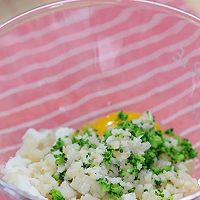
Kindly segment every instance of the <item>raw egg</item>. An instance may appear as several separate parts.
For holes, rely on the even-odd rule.
[[[118,124],[117,123],[116,119],[118,118],[118,113],[120,112],[114,112],[98,118],[86,124],[85,126],[88,127],[88,126],[96,130],[99,135],[102,136],[108,128],[109,127],[114,127]],[[133,120],[138,118],[142,115],[140,113],[132,112],[123,112],[128,115],[128,120]],[[161,130],[161,129],[158,123],[155,123],[155,128],[159,130]]]

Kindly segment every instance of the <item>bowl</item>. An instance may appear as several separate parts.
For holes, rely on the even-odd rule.
[[[15,18],[0,26],[0,162],[1,166],[14,154],[20,146],[22,137],[26,129],[32,127],[37,129],[46,128],[54,128],[60,126],[79,127],[86,122],[93,119],[111,112],[122,110],[127,110],[141,113],[147,110],[152,111],[163,128],[173,127],[177,133],[189,139],[193,143],[195,148],[200,151],[200,61],[200,19],[193,15],[172,7],[153,2],[142,0],[127,0],[123,1],[111,0],[87,0],[85,1],[62,1],[34,9]],[[18,191],[1,181],[0,183],[2,191],[0,199],[34,199]],[[198,156],[194,177],[200,178],[200,161]],[[200,194],[196,194],[184,199],[193,199],[198,198]]]

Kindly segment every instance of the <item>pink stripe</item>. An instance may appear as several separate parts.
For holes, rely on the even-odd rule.
[[[27,68],[20,70],[19,71],[14,73],[10,73],[9,75],[4,75],[0,76],[0,80],[5,81],[3,80],[8,81],[10,78],[11,80],[14,78],[21,77],[21,75],[31,72],[32,76],[33,76],[33,70],[40,69],[40,73],[42,68],[45,70],[43,71],[48,73],[50,66],[52,71],[52,65],[57,71],[57,68],[60,69],[59,65],[56,69],[54,65],[59,63],[60,61],[71,58],[73,56],[80,56],[80,53],[82,53],[88,50],[92,50],[91,53],[93,52],[96,47],[96,41],[91,41],[91,38],[83,38],[85,45],[81,43],[81,45],[79,45],[76,49],[77,44],[70,44],[70,47],[66,47],[70,49],[72,45],[73,46],[73,50],[64,50],[64,54],[62,53],[61,55],[57,55],[58,62],[53,65],[51,64],[52,62],[50,59],[49,61],[47,56],[46,61],[45,61],[39,64],[35,64],[27,66]],[[150,22],[149,20],[149,25],[145,24],[140,25],[136,28],[126,29],[120,32],[113,35],[110,42],[114,42],[114,40],[118,40],[124,38],[124,34],[128,36],[134,33],[139,33],[143,27],[147,30],[152,28],[162,21],[163,17],[160,15],[156,15]],[[53,48],[53,53],[49,52],[50,57],[51,56],[53,55],[53,61],[56,56],[56,52],[61,53],[56,49],[60,48],[64,48],[62,47],[57,46],[57,41],[55,44],[51,43],[48,48],[44,47],[41,48],[45,49],[48,50],[53,47],[56,46],[56,48]],[[105,44],[106,41],[107,40],[103,39],[98,42],[101,44]],[[37,76],[35,77],[38,78],[38,71],[36,71]],[[45,57],[42,53],[40,57]],[[66,51],[68,52],[66,56]],[[19,65],[20,67],[20,63],[19,61]],[[38,54],[35,55],[38,56]]]
[[[177,111],[179,113],[183,111],[183,114],[176,118],[176,120],[172,121],[165,126],[169,127],[176,127],[176,132],[180,133],[186,129],[188,129],[190,127],[195,126],[198,122],[199,124],[199,117],[196,116],[196,114],[200,111],[198,103],[198,98],[196,104],[194,101],[195,112],[193,111],[191,107],[187,106],[186,108],[181,110]],[[192,132],[192,137],[194,136],[194,132]],[[188,134],[187,137],[191,136],[191,134]],[[182,107],[184,108],[184,106]]]
[[[96,76],[96,78],[91,80],[97,80],[96,78],[98,77]],[[61,96],[57,96],[57,98],[61,98]],[[100,75],[99,78],[103,78]],[[137,76],[137,73],[136,73],[136,76]],[[115,75],[116,73],[113,74]],[[141,73],[143,73],[142,71]],[[74,90],[75,88],[73,88]],[[27,107],[30,108],[30,107]],[[3,113],[6,114],[6,113]],[[116,72],[116,71],[115,71]],[[120,71],[119,72],[120,72]],[[109,74],[108,74],[109,75]],[[142,75],[142,74],[141,74]],[[95,76],[94,76],[95,77]],[[87,79],[86,79],[87,80]],[[68,89],[69,89],[69,88]],[[69,94],[69,93],[68,94]],[[55,96],[56,97],[56,96]],[[9,112],[9,111],[8,112]],[[7,114],[8,114],[8,113]],[[5,115],[4,116],[5,116]]]
[[[41,85],[40,84],[46,85],[48,83],[54,83],[53,86],[56,84],[54,82],[59,80],[60,79],[61,79],[67,75],[69,75],[71,74],[70,71],[73,73],[77,71],[78,70],[74,70],[77,68],[72,68],[72,70],[61,71],[63,72],[55,76],[50,77],[45,80],[46,79],[37,82],[34,84],[28,84],[18,88],[12,88],[9,92],[9,90],[5,93],[1,93],[0,98],[2,98],[12,94],[13,93],[19,92],[25,90],[25,89],[28,90],[36,88]],[[126,53],[129,49],[134,48],[134,49],[138,47],[139,46],[141,47],[146,44],[149,44],[144,41],[144,43],[142,42],[138,42],[138,46],[137,43],[135,43],[134,47],[133,45],[129,46],[132,48],[127,48],[127,50],[124,52],[122,51],[121,53]],[[84,67],[88,65],[86,65],[84,65],[83,61],[81,64],[80,62],[80,67],[78,69],[80,69],[81,66],[82,67],[86,68]],[[91,69],[95,67],[93,67],[93,62],[91,62],[92,66],[91,65]],[[120,60],[121,57],[116,58]],[[157,47],[158,46],[155,46],[155,50]],[[147,46],[146,49],[147,50],[148,50]],[[150,42],[152,42],[151,39]],[[82,71],[81,71],[82,73],[84,72]],[[85,63],[87,64],[88,62]],[[148,39],[147,41],[149,41]],[[129,47],[128,45],[127,47]],[[158,37],[159,39],[159,36]],[[139,45],[140,44],[142,45]],[[83,75],[84,77],[84,74]],[[5,109],[5,106],[4,107]]]
[[[15,150],[15,151],[20,148],[21,144],[15,144],[17,145],[8,146],[5,148],[0,148],[0,154],[4,154],[11,151]]]
[[[119,103],[112,105],[107,108],[104,108],[90,113],[92,114],[81,115],[81,117],[71,121],[67,122],[67,124],[65,124],[70,126],[85,121],[103,114],[105,114],[112,110],[117,110],[123,107],[125,108],[129,106],[129,107],[133,108],[134,106],[134,111],[142,112],[146,109],[144,108],[145,102],[144,104],[143,100],[146,101],[146,105],[148,105],[148,98],[149,98],[154,95],[161,92],[162,90],[163,92],[165,88],[170,89],[168,88],[173,87],[176,82],[171,82],[162,86],[154,88],[145,94],[143,95],[137,96],[134,98],[130,100],[121,101],[121,103],[119,100]],[[139,102],[141,102],[141,104],[135,104]],[[184,79],[180,82],[185,81],[185,79]],[[138,108],[138,110],[136,106],[140,106]],[[182,78],[184,77],[179,77]],[[172,86],[169,85],[171,84]]]
[[[175,130],[181,133],[181,132],[193,126],[198,123],[200,117],[197,114],[199,113],[194,109],[198,109],[200,105],[197,103],[199,102],[198,89],[197,91],[192,93],[191,92],[192,96],[185,96],[177,101],[169,104],[171,105],[167,107],[163,110],[160,110],[156,113],[159,113],[159,116],[162,116],[162,119],[161,124],[162,124],[168,127],[174,127],[178,128]],[[190,113],[190,117],[188,117],[187,113]],[[188,84],[190,84],[189,87],[191,86],[191,82]],[[169,94],[172,95],[174,94]]]
[[[165,115],[165,119],[161,122],[164,124],[167,124],[175,119],[180,116],[181,116],[182,112],[183,111],[179,111],[183,109],[185,110],[190,109],[195,109],[194,104],[198,99],[199,98],[198,93],[198,91],[194,91],[191,97],[189,99],[188,96],[185,97],[180,100],[177,104],[177,105],[170,106],[172,107],[176,110],[170,110],[170,112],[168,111],[169,112]],[[185,104],[189,105],[187,106],[189,107],[185,107]],[[195,73],[194,76],[195,78]],[[191,86],[191,83],[190,84]],[[173,114],[174,113],[176,114]]]
[[[20,87],[14,88],[10,89],[12,90],[7,90],[6,93],[1,93],[1,96],[4,95],[6,96],[13,93],[13,92],[20,91],[24,90],[24,88],[31,89],[29,88],[31,87],[27,88],[29,85],[34,88],[37,88],[39,86],[40,82],[37,82],[33,84],[27,84]],[[51,79],[51,77],[49,77],[45,80],[41,81],[47,83],[49,79],[50,80],[54,80],[52,81],[55,82],[55,80],[60,77],[63,77],[64,74],[66,74],[65,71],[67,72],[68,68],[67,69],[67,70],[61,72],[59,77],[59,75],[60,74],[53,75]],[[86,53],[88,52],[83,52],[81,56],[83,57],[83,59],[86,59],[86,56],[89,57],[91,57],[91,55],[87,55]],[[82,68],[83,68],[84,64],[83,62],[83,65],[80,65],[79,69],[75,70],[75,66],[73,67],[71,71],[77,71]],[[49,65],[55,64],[55,62],[51,61],[50,61],[46,63],[46,66],[49,67]],[[52,73],[52,69],[50,70],[45,70],[44,73],[46,75],[48,75],[48,71],[51,75]],[[8,88],[10,88],[10,82],[6,82]],[[25,76],[25,81],[26,79],[28,83],[29,76]],[[12,81],[13,86],[17,87],[16,86],[15,81]],[[91,62],[89,62],[93,65],[94,60],[90,59]],[[56,69],[62,71],[59,68],[59,66],[56,66],[55,70]],[[57,56],[56,60],[58,59],[58,61],[56,61],[57,63],[60,60]],[[43,74],[43,70],[42,72],[41,69],[39,74]],[[71,57],[72,61],[73,61],[74,57]],[[70,60],[68,57],[68,62],[70,62]],[[67,57],[71,55],[69,53]],[[29,70],[31,68],[27,66]],[[37,77],[38,75],[38,71],[36,75]],[[31,74],[31,78],[33,75],[34,74]],[[66,57],[66,54],[63,56]],[[84,54],[86,54],[85,58],[84,55]],[[41,66],[45,66],[44,64]],[[53,78],[54,76],[56,79]],[[87,67],[86,64],[85,67]],[[5,89],[7,88],[5,87],[4,87]],[[18,82],[20,83],[19,80]],[[74,52],[76,52],[75,50]],[[76,64],[75,62],[74,64]],[[71,74],[70,72],[69,74]],[[137,47],[137,44],[136,45]],[[70,66],[69,67],[70,69]]]
[[[21,48],[20,44],[30,44],[26,47],[31,47],[30,41],[41,38],[45,39],[47,37],[54,39],[59,32],[66,33],[70,33],[73,29],[85,31],[86,26],[86,22],[92,18],[95,23],[91,25],[99,25],[103,26],[112,19],[115,19],[117,24],[119,18],[123,18],[120,13],[123,12],[127,12],[135,8],[113,8],[114,12],[110,12],[109,15],[106,15],[108,8],[102,7],[100,8],[96,8],[88,10],[88,8],[82,9],[74,9],[62,12],[63,13],[59,12],[60,17],[56,13],[43,17],[39,20],[34,20],[30,22],[18,27],[9,34],[7,34],[2,38],[5,42],[4,47],[10,47],[16,49],[14,47]],[[103,13],[104,18],[99,18],[97,17]],[[68,28],[72,28],[69,31]],[[80,15],[76,14],[79,13]],[[68,31],[70,32],[64,32]],[[94,20],[97,19],[99,20]],[[21,50],[24,48],[20,49]]]
[[[190,132],[192,133],[182,137],[189,139],[192,144],[195,145],[199,140],[199,132],[197,131],[193,131],[195,132]],[[179,134],[180,133],[181,136],[181,132],[177,132],[175,132]]]
[[[82,110],[79,107],[71,111],[70,114],[71,112],[70,116],[66,115],[61,115],[56,118],[53,116],[54,117],[54,121],[59,123],[63,123],[63,120],[66,119],[66,121],[70,119],[73,119],[74,115],[77,115],[77,111],[79,113],[81,117],[77,118],[73,121],[69,121],[67,124],[71,126],[72,124],[77,123],[75,124],[79,123],[79,125],[81,121],[85,121],[90,118],[87,117],[90,116],[92,119],[92,117],[96,117],[101,114],[105,114],[105,113],[117,108],[124,107],[128,105],[132,105],[143,100],[147,100],[148,102],[148,97],[153,95],[159,92],[160,91],[164,91],[164,89],[169,89],[169,88],[174,86],[175,85],[179,82],[183,82],[187,76],[183,75],[185,76],[179,78],[179,79],[174,81],[169,84],[168,83],[162,86],[155,88],[154,89],[149,91],[146,95],[141,95],[136,97],[136,98],[126,101],[126,100],[121,102],[121,100],[116,104],[111,106],[111,107],[100,109],[90,113],[88,109],[89,115],[85,115],[82,114]],[[49,127],[49,121],[45,121],[44,124],[41,120],[39,120],[36,122],[36,120],[33,122],[40,124],[34,127],[36,128]],[[5,140],[7,144],[12,144],[9,135],[3,135],[1,136],[4,142]],[[16,127],[11,131],[16,131],[15,136],[15,137],[19,138],[18,137],[17,135],[21,136],[23,134],[24,128],[22,132],[16,132],[20,127],[21,130],[22,126],[23,125]],[[30,122],[25,123],[27,124],[22,124],[29,127],[33,125],[34,124],[30,124]],[[99,101],[103,98],[105,98],[105,96],[103,97],[98,97],[98,101]],[[55,125],[57,125],[52,123],[53,121],[51,121],[51,127]],[[90,105],[92,104],[91,100],[89,103],[88,101],[88,105]],[[110,98],[113,98],[113,94],[112,95],[111,93]],[[97,102],[94,100],[92,101],[95,101],[95,106]],[[106,99],[109,99],[107,96]],[[96,116],[91,116],[91,115],[95,115]],[[17,139],[18,140],[17,142],[21,141]],[[4,146],[4,144],[0,145],[3,146]],[[142,105],[144,105],[143,102]],[[144,110],[140,111],[141,112]]]
[[[91,36],[93,32],[95,33],[104,31],[113,27],[122,25],[122,27],[127,26],[124,22],[130,18],[132,14],[133,9],[128,8],[128,9],[123,10],[120,15],[115,17],[115,18],[110,21],[106,21],[106,19],[102,18],[102,19],[92,26],[92,31],[90,26],[90,28],[88,28],[88,24],[86,24],[82,22],[79,24],[74,26],[73,23],[71,28],[67,26],[62,30],[60,30],[53,32],[49,31],[49,35],[44,35],[43,37],[39,38],[35,36],[36,40],[35,38],[34,46],[30,46],[29,43],[25,42],[26,43],[14,44],[17,46],[10,46],[12,47],[6,46],[7,49],[8,47],[10,51],[10,55],[8,58],[8,53],[5,59],[0,61],[0,67],[6,67],[7,64],[10,64],[17,60],[21,53],[23,57],[23,52],[27,52],[27,48],[34,51],[35,48],[42,49],[44,45],[48,46],[49,42],[54,40],[57,41],[64,40],[64,35],[68,35],[69,39],[66,39],[66,36],[64,41],[68,41],[73,40],[71,41],[82,39],[90,36],[90,39],[94,39]],[[60,31],[62,31],[63,37],[60,38],[62,39],[57,39]],[[26,45],[28,45],[27,47],[26,49]],[[28,53],[32,53],[30,52],[28,51]],[[46,38],[47,40],[44,39]],[[2,69],[5,70],[7,69]]]
[[[198,112],[198,111],[200,107],[200,103],[199,101],[195,103],[194,102],[190,105],[192,106],[186,106],[188,107],[183,106],[183,109],[182,109],[177,112],[176,112],[172,115],[165,119],[160,122],[165,125],[170,123],[171,124],[170,122],[172,122],[178,118],[181,119],[183,116],[184,118],[186,114],[192,112],[190,113]],[[185,124],[189,124],[189,122],[188,120],[194,121],[193,120],[192,118],[188,119],[187,118],[186,116],[185,120]]]
[[[192,94],[193,88],[193,86],[189,87],[191,88],[188,88],[181,93],[176,96],[172,96],[171,98],[167,99],[167,101],[163,102],[160,104],[155,106],[155,107],[149,109],[154,113],[157,112],[165,108],[178,101],[179,100],[180,100],[184,97],[189,96],[187,95]],[[200,84],[199,84],[195,87],[199,88],[200,86]]]
[[[172,46],[177,47],[177,46],[173,45],[166,48],[165,46],[165,48],[158,51],[158,54],[155,54],[155,58],[159,56],[162,52],[164,52],[165,49],[169,51],[169,49],[173,48],[174,47]],[[153,59],[152,57],[154,56],[150,55],[149,58],[150,58],[149,60],[147,56],[146,58],[145,62],[146,61]],[[195,36],[190,38],[193,40],[197,37],[196,36],[200,35],[198,34]],[[132,47],[133,49],[135,45],[131,45],[130,48],[131,49]],[[38,87],[38,83],[36,86]],[[28,86],[24,86],[25,88]],[[29,90],[32,88],[28,88]],[[128,47],[127,50],[129,50],[129,49]],[[85,64],[80,65],[82,66]],[[179,43],[175,44],[177,45]],[[3,107],[6,108],[6,106]],[[187,43],[186,41],[185,43]],[[137,63],[136,61],[135,63]],[[156,49],[156,46],[155,47]]]
[[[200,141],[198,141],[194,146],[195,148],[199,148],[200,146]]]
[[[191,135],[194,133],[192,132],[197,132],[197,129],[199,133],[200,132],[199,128],[200,130],[200,124],[197,124],[193,126],[186,129],[182,132],[181,133],[182,136],[186,136],[190,134]]]
[[[55,116],[59,116],[59,114],[63,115],[62,114],[59,110],[52,113],[48,113],[49,114],[45,116],[44,115],[42,120],[42,118],[38,118],[35,120],[24,123],[11,128],[3,129],[0,132],[0,134],[3,134],[18,130],[22,128],[29,127],[37,124],[41,124],[43,122],[47,122],[42,124],[45,125],[49,123],[47,120],[48,120],[55,117]],[[118,99],[120,98],[116,99],[119,100],[119,103],[112,105],[109,109],[108,107],[109,111],[111,108],[113,111],[113,106],[115,110],[115,107],[120,105],[121,107],[125,105],[130,105],[130,101],[132,104],[133,102],[136,98],[136,102],[134,102],[135,103],[142,100],[142,99],[146,99],[148,97],[145,95],[150,95],[152,96],[155,93],[162,91],[161,89],[158,90],[157,87],[155,88],[146,94],[144,95],[138,96],[134,99],[129,100],[127,100],[120,102],[121,100]],[[169,87],[170,84],[168,83],[166,83],[168,84],[158,88],[161,88]],[[180,78],[181,82],[183,77],[188,78],[188,76],[184,75],[184,76],[177,79],[178,81]],[[73,112],[73,110],[69,113],[75,113],[76,115],[76,112]],[[70,115],[70,119],[72,117],[73,119],[73,116]],[[96,100],[95,102],[95,106],[97,104]],[[91,101],[89,104],[90,105],[92,105]],[[67,106],[68,109],[66,110],[69,110],[69,106]],[[75,109],[80,110],[80,108],[77,108]],[[190,78],[192,76],[188,74]],[[63,119],[61,116],[60,117],[63,121]],[[102,98],[99,98],[99,102],[100,100]],[[171,83],[173,85],[174,84],[173,82]],[[107,99],[106,97],[103,98]],[[165,70],[167,68],[166,66]],[[113,93],[112,96],[114,95]],[[184,78],[183,80],[185,80]],[[152,93],[153,90],[153,94]],[[143,103],[142,105],[144,105]],[[74,109],[73,107],[72,109]],[[104,110],[103,108],[102,110]],[[49,127],[48,125],[47,127]],[[169,66],[170,68],[170,65]],[[176,81],[175,82],[176,84]],[[98,115],[98,112],[97,113]],[[81,113],[80,114],[81,116]]]

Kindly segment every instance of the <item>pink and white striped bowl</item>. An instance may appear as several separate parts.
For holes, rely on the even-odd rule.
[[[82,1],[64,1],[39,8],[22,15],[1,26],[0,33],[0,164],[5,163],[8,158],[14,154],[20,145],[22,136],[27,128],[32,127],[37,129],[44,128],[53,128],[59,126],[67,126],[78,127],[85,122],[114,111],[125,110],[140,112],[151,110],[164,128],[174,127],[175,131],[185,137],[190,139],[196,148],[200,151],[200,19],[177,9],[147,1],[129,0],[120,1],[116,0],[86,0]],[[5,186],[1,186],[8,192],[12,193],[14,197],[10,199],[23,199],[21,194],[17,196],[15,192]],[[200,162],[197,162],[195,176],[200,178]],[[1,195],[0,199],[9,199],[8,194]]]

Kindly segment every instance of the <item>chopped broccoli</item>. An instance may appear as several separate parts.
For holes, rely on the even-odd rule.
[[[65,144],[63,140],[61,138],[57,138],[59,139],[57,140],[55,145],[52,147],[50,151],[53,152],[58,151],[56,150],[62,151],[63,148]]]
[[[168,129],[164,131],[164,134],[172,136],[176,135],[174,133],[174,131],[171,127],[170,129]]]
[[[85,169],[87,168],[94,167],[95,166],[92,160],[89,160],[87,163],[83,163],[82,167]]]
[[[173,195],[171,195],[166,199],[169,200],[174,200]]]
[[[104,134],[104,140],[106,141],[108,137],[110,137],[112,134],[112,132],[108,130],[106,130]]]
[[[50,150],[53,155],[55,159],[55,162],[57,166],[60,165],[64,164],[67,160],[67,158],[66,158],[64,153],[62,152],[63,150],[64,145],[65,145],[64,141],[60,138],[59,137],[57,141],[56,142],[56,143]]]
[[[130,132],[130,135],[123,134],[116,132],[113,138],[120,142],[119,148],[115,149],[106,143],[106,140],[115,132],[109,129],[106,130],[102,138],[98,137],[97,130],[92,129],[88,126],[82,130],[76,131],[76,133],[72,139],[72,144],[78,144],[80,149],[86,152],[86,157],[89,161],[84,161],[81,166],[85,169],[95,167],[95,166],[91,158],[91,151],[98,151],[99,150],[96,144],[90,142],[90,138],[92,134],[96,134],[96,137],[103,147],[101,151],[103,155],[103,160],[99,165],[104,167],[108,171],[107,175],[112,177],[119,176],[123,182],[128,175],[132,179],[139,180],[139,172],[144,169],[150,170],[156,175],[170,171],[176,172],[176,163],[183,162],[189,159],[194,159],[197,155],[197,151],[193,149],[192,145],[188,140],[176,135],[173,129],[168,129],[164,131],[158,130],[153,126],[151,113],[147,112],[145,116],[147,120],[147,122],[151,124],[151,128],[147,129],[143,128],[145,123],[137,124],[128,119],[129,117],[125,112],[119,112],[115,122],[116,126],[115,129],[122,129]],[[111,183],[109,178],[101,178],[96,180],[100,188],[109,195],[111,199],[120,199],[124,193],[130,193],[135,191],[135,187],[129,190],[125,189],[119,184],[115,184]],[[126,153],[126,140],[123,144],[122,142],[127,137],[130,142],[136,138],[140,138],[142,143],[148,142],[152,146],[140,154],[135,153],[134,150],[129,149],[130,151],[122,166],[118,157],[123,157],[122,153]],[[68,161],[63,152],[63,148],[65,144],[63,140],[60,137],[50,151],[53,155],[57,166],[65,164]],[[167,184],[167,180],[154,180],[155,194],[160,200],[173,200],[173,196],[166,197],[161,189],[163,189],[163,185]],[[52,189],[49,193],[52,200],[64,200],[62,195],[57,189]],[[59,185],[64,181],[66,171],[59,173],[55,173],[52,177],[57,181]],[[157,167],[156,164],[159,159],[166,159],[173,164],[171,166]],[[170,138],[176,140],[175,146],[173,142],[169,145]],[[144,189],[144,193],[149,190]],[[90,152],[87,152],[88,148]]]
[[[155,193],[159,198],[160,196],[162,200],[164,198],[164,196],[163,192],[158,189],[156,191],[155,189]]]
[[[121,121],[126,121],[128,119],[128,115],[124,112],[123,113],[122,111],[118,113],[118,119],[123,120]]]
[[[144,164],[145,160],[145,158],[141,155],[131,154],[127,160],[128,162],[134,166],[135,166],[140,163],[143,164]]]
[[[103,162],[106,164],[111,164],[111,159],[113,156],[113,149],[108,147],[103,155],[104,159],[103,157]]]
[[[84,138],[79,139],[75,137],[73,137],[72,141],[73,145],[75,143],[79,145],[81,147],[82,147],[89,144],[89,140],[87,139],[82,139]]]
[[[108,183],[108,181],[102,178],[101,178],[97,180],[97,182],[102,190],[106,192],[109,192],[110,190],[110,183]]]
[[[126,176],[127,172],[124,170],[120,170],[119,172],[119,176],[122,177]]]
[[[51,189],[49,192],[49,196],[50,196],[52,200],[65,200],[65,199],[60,191],[56,189]]]
[[[168,165],[164,167],[163,166],[162,171],[170,171],[174,168],[173,167]]]
[[[114,196],[118,197],[121,197],[123,194],[123,187],[119,184],[111,184],[110,189],[110,191],[108,192],[110,195],[116,197]]]
[[[66,158],[64,153],[59,153],[61,154],[54,154],[55,162],[57,166],[60,165],[65,164],[63,163],[67,162],[67,158]]]
[[[59,185],[62,184],[63,180],[64,182],[64,179],[66,171],[62,171],[64,172],[52,175],[53,178],[57,181]]]
[[[97,182],[100,186],[101,189],[109,194],[113,197],[121,197],[123,194],[123,190],[124,188],[119,184],[114,184],[110,183],[105,179],[101,178],[97,180]]]
[[[153,173],[155,173],[157,175],[161,173],[162,173],[162,169],[158,167],[153,167],[152,169]]]
[[[88,148],[92,148],[96,149],[97,147],[97,145],[93,143],[89,143],[89,141],[88,137],[82,138],[78,139],[80,138],[74,137],[73,136],[72,141],[73,145],[75,143],[79,145],[80,147],[87,146]]]
[[[128,190],[128,194],[129,193],[135,192],[135,188],[132,188]]]
[[[158,180],[153,181],[155,182],[156,187],[160,187],[162,183],[162,181]]]
[[[96,149],[97,147],[97,145],[93,143],[91,143],[87,146],[90,148]]]

